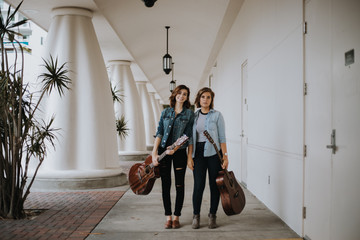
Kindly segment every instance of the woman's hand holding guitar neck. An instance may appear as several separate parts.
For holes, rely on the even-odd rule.
[[[158,166],[159,165],[158,158],[159,160],[159,156],[155,151],[155,154],[153,151],[152,156],[152,162],[154,166]]]

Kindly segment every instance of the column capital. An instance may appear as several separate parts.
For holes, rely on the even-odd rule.
[[[131,65],[131,61],[127,60],[112,60],[108,61],[108,63],[110,66],[113,65],[125,65],[129,66]]]
[[[58,7],[60,8],[56,8],[52,9],[51,15],[52,17],[59,16],[70,15],[83,16],[91,18],[93,17],[93,12],[90,10],[85,8],[73,7]]]
[[[138,85],[143,84],[144,84],[144,85],[150,82],[146,81],[143,81],[139,80],[141,81],[136,81],[136,84],[140,84]]]

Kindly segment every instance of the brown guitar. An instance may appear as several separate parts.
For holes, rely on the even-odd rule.
[[[153,187],[155,180],[160,177],[159,167],[153,165],[152,161],[152,157],[150,154],[143,163],[139,163],[135,164],[130,168],[128,176],[128,180],[131,188],[134,193],[138,195],[146,195],[150,193]],[[189,139],[186,135],[184,135],[175,141],[171,146],[167,149],[176,151]],[[167,155],[165,150],[159,157],[158,161],[159,163],[164,159],[166,155]]]
[[[221,200],[223,209],[226,215],[230,216],[231,215],[239,214],[244,208],[246,203],[245,195],[242,188],[237,181],[233,172],[226,169],[222,169],[219,173],[216,179],[216,183],[218,188],[220,192]],[[220,153],[217,147],[209,133],[205,129],[204,134],[209,141],[214,147],[219,157],[221,164],[223,163],[222,158]]]

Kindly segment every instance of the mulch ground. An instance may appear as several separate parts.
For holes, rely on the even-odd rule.
[[[85,239],[109,211],[125,193],[124,191],[90,191],[88,192],[35,192],[30,194],[25,203],[25,209],[39,210],[40,214],[36,216],[29,216],[28,218],[20,220],[0,220],[0,240],[8,240],[27,239],[31,240],[54,239],[68,239],[75,240]]]

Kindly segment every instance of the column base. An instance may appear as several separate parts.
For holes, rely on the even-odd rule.
[[[145,161],[145,160],[150,153],[151,155],[151,151],[120,151],[118,152],[120,161]]]
[[[98,189],[118,187],[124,185],[128,183],[126,174],[121,170],[123,169],[116,169],[94,170],[55,170],[49,170],[44,173],[39,172],[31,188],[32,191],[56,191],[77,190]],[[28,184],[32,178],[29,173]]]

